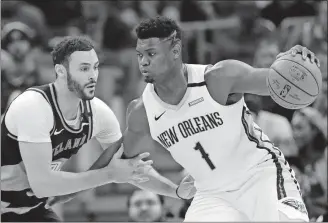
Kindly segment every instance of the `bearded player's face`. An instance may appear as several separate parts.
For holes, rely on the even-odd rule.
[[[67,85],[69,90],[74,93],[80,98],[84,100],[90,100],[94,97],[95,93],[95,89],[99,73],[98,69],[99,63],[97,55],[94,49],[88,51],[77,51],[71,54],[69,61],[69,67],[67,71]]]
[[[145,82],[151,83],[165,79],[165,74],[173,68],[174,62],[174,56],[170,42],[171,41],[162,41],[158,38],[151,38],[147,39],[138,39],[137,44],[136,51],[138,59],[139,68],[144,78]]]

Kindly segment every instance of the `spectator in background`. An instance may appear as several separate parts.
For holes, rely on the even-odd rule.
[[[35,41],[41,45],[45,45],[48,37],[46,22],[46,18],[42,10],[35,6],[30,4],[25,1],[1,1],[1,29],[6,23],[18,21],[21,22],[34,29],[35,33]]]
[[[253,66],[259,68],[267,68],[271,66],[274,61],[275,61],[276,57],[280,51],[279,44],[277,36],[274,35],[263,38],[258,44],[254,55],[253,62]]]
[[[285,7],[284,14],[285,18],[290,17],[297,17],[310,16],[314,16],[316,15],[315,8],[314,4],[310,1],[306,0],[295,0],[293,1],[289,1],[291,4],[286,3],[287,1],[280,1],[282,5],[287,4],[287,7]]]
[[[220,18],[224,18],[232,16],[235,12],[235,7],[236,3],[235,1],[223,0],[221,1],[214,1],[213,4],[214,9],[219,17]]]
[[[69,32],[73,31],[78,35],[84,34],[94,41],[97,53],[102,48],[104,37],[103,33],[104,31],[104,27],[109,15],[114,11],[114,7],[109,7],[109,3],[102,1],[81,1],[81,16],[71,20],[68,24],[68,27],[66,35],[73,35]]]
[[[3,49],[1,49],[1,112],[3,114],[8,105],[21,93],[28,88],[32,86],[39,85],[39,74],[33,53],[32,52],[33,47],[32,43],[36,33],[28,26],[20,22],[13,22],[3,26],[1,44]]]
[[[267,19],[271,21],[278,27],[283,20],[288,17],[309,16],[314,16],[315,14],[315,10],[313,4],[311,4],[304,0],[285,1],[277,0],[273,0],[271,3],[264,7],[261,11],[261,17]]]
[[[179,1],[163,1],[163,2],[160,9],[160,14],[163,16],[168,17],[176,21],[180,21],[180,13],[179,9],[180,3]],[[164,3],[166,4],[163,4]]]
[[[305,46],[310,49],[314,51],[322,50],[323,52],[327,53],[327,41],[328,43],[327,34],[327,1],[322,0],[316,3],[316,14],[315,18],[304,23],[299,26],[295,26],[290,34],[283,41],[286,49],[291,46],[299,44]]]
[[[66,29],[69,24],[72,20],[76,19],[81,16],[81,1],[64,1],[50,0],[44,1],[28,0],[25,1],[41,9],[45,15],[46,25],[51,29],[48,29],[52,31],[51,36],[61,36],[66,35]]]
[[[266,6],[262,9],[260,13],[261,17],[267,19],[271,21],[278,27],[282,21],[285,17],[285,13],[284,12],[286,8],[287,7],[293,3],[292,1],[285,1],[283,2],[279,0],[272,0],[271,3]]]
[[[120,11],[120,17],[123,22],[132,30],[140,21],[140,17],[138,13],[138,2],[136,1],[121,1],[117,3],[117,4]]]
[[[315,219],[322,215],[327,214],[328,207],[327,198],[327,122],[323,122],[323,119],[320,113],[316,109],[309,107],[308,107],[295,111],[292,121],[293,134],[298,150],[298,154],[295,156],[287,157],[287,160],[294,170],[296,174],[296,177],[301,185],[303,197],[308,210],[310,219]]]
[[[204,8],[206,8],[201,6],[204,4],[199,2],[201,1],[189,0],[182,0],[180,4],[180,22],[184,22],[205,21],[210,19],[212,15],[208,15]],[[197,56],[197,43],[195,35],[189,37],[189,39],[186,43],[186,47],[188,48],[188,53],[187,58],[185,58],[188,63],[198,63]],[[206,41],[209,41],[210,35],[211,35],[209,31],[207,31],[206,34]]]
[[[104,24],[103,30],[102,46],[107,49],[114,50],[112,51],[122,50],[134,47],[135,41],[134,37],[133,37],[131,28],[122,20],[120,15],[119,12],[113,9],[109,9],[111,10],[107,10],[107,17]]]
[[[268,20],[263,19],[259,18],[259,10],[255,3],[256,2],[248,1],[243,2],[239,1],[234,3],[235,12],[234,14],[240,21],[240,26],[235,28],[231,30],[226,30],[218,35],[219,41],[216,41],[217,48],[216,50],[221,54],[218,60],[222,60],[232,58],[240,60],[247,63],[252,63],[251,59],[256,49],[256,43],[260,41],[264,37],[270,35],[276,28],[274,24]]]
[[[99,86],[99,90],[104,91],[98,96],[110,105],[114,100],[116,105],[111,104],[115,113],[117,114],[122,129],[125,129],[125,113],[128,103],[140,94],[139,84],[142,83],[141,75],[138,68],[137,58],[135,55],[135,43],[136,39],[132,33],[133,31],[130,26],[123,21],[118,11],[112,9],[107,11],[108,15],[103,28],[103,38],[102,44],[104,52],[104,65],[118,67],[120,71],[120,75],[115,78],[115,90],[112,98],[108,97],[106,82],[103,86]],[[106,73],[103,80],[104,82],[109,81]]]
[[[203,21],[208,20],[210,16],[207,13],[204,9],[203,7],[199,7],[204,3],[200,3],[194,0],[182,0],[180,6],[180,17],[181,21],[185,22],[198,21]]]
[[[130,221],[135,222],[161,222],[166,221],[164,203],[164,197],[160,195],[152,193],[153,192],[137,189],[128,197],[128,199],[127,204]]]
[[[143,19],[155,17],[159,14],[159,10],[158,12],[160,1],[156,0],[151,0],[153,1],[139,1],[140,12],[140,16],[142,20]]]
[[[322,87],[321,92],[312,106],[318,110],[323,116],[324,117],[326,122],[327,122],[327,105],[328,101],[327,97],[327,68],[328,70],[327,63],[327,53],[322,52],[324,51],[320,51],[316,53],[318,60],[319,58],[320,64],[320,68],[322,75]]]

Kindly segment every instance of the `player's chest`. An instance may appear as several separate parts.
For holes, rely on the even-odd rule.
[[[152,138],[160,143],[164,148],[169,149],[194,141],[206,140],[208,138],[218,138],[222,141],[232,140],[233,134],[228,135],[227,133],[231,132],[235,129],[239,129],[240,121],[240,116],[234,116],[234,110],[223,109],[218,106],[212,106],[205,103],[201,106],[197,107],[190,107],[187,109],[182,109],[178,111],[167,110],[160,113],[151,120],[150,121],[150,129]]]
[[[51,135],[52,149],[52,154],[53,160],[58,160],[56,159],[64,158],[68,159],[73,155],[77,153],[80,148],[90,140],[90,134],[92,126],[87,122],[83,122],[80,124],[80,128],[73,130],[68,128],[64,126],[60,123],[56,123],[56,125]]]

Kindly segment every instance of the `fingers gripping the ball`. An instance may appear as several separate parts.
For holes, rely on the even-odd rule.
[[[320,61],[316,56],[314,60],[314,61],[319,68],[320,68]]]
[[[306,61],[308,57],[311,63],[315,63],[319,68],[320,66],[320,62],[318,58],[316,57],[314,53],[305,47],[304,47],[300,45],[296,45],[289,50],[285,52],[283,52],[277,55],[276,59],[278,59],[289,54],[294,57],[298,54],[302,55],[302,59],[305,61]]]
[[[311,63],[316,63],[319,68],[320,66],[320,64],[318,59],[313,52],[308,49],[305,47],[298,45],[297,45],[292,48],[291,47],[291,52],[292,56],[296,56],[297,53],[303,54],[302,55],[303,60],[306,60],[308,57]]]

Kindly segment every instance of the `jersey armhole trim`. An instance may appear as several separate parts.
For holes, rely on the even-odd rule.
[[[9,129],[8,132],[7,136],[16,141],[18,141],[18,137],[13,134],[9,132]]]

